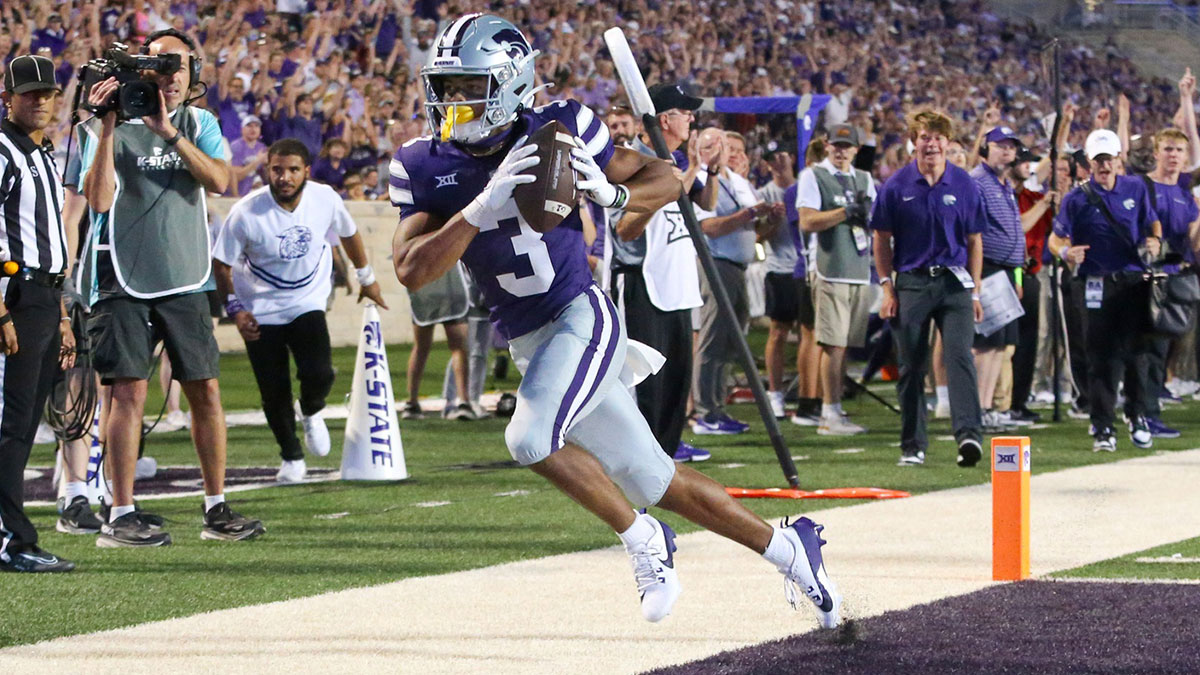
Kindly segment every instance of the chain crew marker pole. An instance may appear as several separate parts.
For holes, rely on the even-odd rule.
[[[1031,450],[1030,437],[996,437],[991,440],[993,505],[993,579],[997,581],[1016,581],[1030,578],[1030,482]]]

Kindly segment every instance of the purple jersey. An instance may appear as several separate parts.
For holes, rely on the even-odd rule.
[[[594,282],[585,255],[580,217],[576,208],[561,224],[547,233],[536,233],[521,217],[513,199],[500,209],[488,214],[461,259],[482,291],[496,329],[508,340],[532,331],[555,318],[563,308]],[[508,150],[485,157],[473,157],[456,144],[442,142],[426,137],[409,141],[397,151],[391,163],[389,187],[392,203],[400,208],[401,219],[418,212],[427,212],[448,221],[480,193]],[[605,168],[615,151],[605,124],[586,107],[571,99],[522,112],[514,123],[506,145],[556,119],[582,139],[598,165]]]

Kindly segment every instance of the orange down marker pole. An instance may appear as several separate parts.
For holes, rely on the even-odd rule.
[[[993,515],[993,579],[997,581],[1015,581],[1030,578],[1030,474],[1031,458],[1029,437],[995,437],[991,440],[992,460]]]

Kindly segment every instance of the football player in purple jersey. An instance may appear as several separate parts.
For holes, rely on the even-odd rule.
[[[509,342],[514,361],[523,372],[515,413],[504,434],[510,453],[613,528],[631,557],[645,619],[657,622],[670,612],[680,590],[674,567],[675,535],[664,522],[630,508],[655,505],[673,512],[759,552],[785,575],[788,600],[795,605],[801,592],[816,606],[823,627],[837,624],[840,597],[823,569],[819,526],[806,518],[774,528],[727,495],[722,486],[694,470],[678,465],[662,452],[627,388],[661,364],[660,354],[628,341],[614,305],[593,282],[584,251],[578,210],[549,232],[537,233],[523,220],[512,197],[513,187],[535,179],[521,173],[539,162],[526,138],[545,123],[557,120],[575,133],[577,149],[571,154],[579,189],[596,204],[638,212],[654,211],[680,195],[681,186],[668,163],[612,144],[606,125],[586,107],[571,99],[533,109],[536,52],[515,25],[498,17],[471,13],[450,23],[439,35],[422,70],[431,136],[409,141],[396,152],[390,166],[390,195],[402,217],[393,240],[393,260],[398,280],[412,290],[434,280],[461,259],[480,288],[494,324]]]

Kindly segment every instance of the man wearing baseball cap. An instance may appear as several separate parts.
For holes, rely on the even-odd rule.
[[[691,310],[701,305],[695,247],[687,233],[677,202],[671,202],[654,212],[642,214],[606,209],[606,241],[611,244],[611,292],[623,314],[630,338],[650,346],[667,358],[662,368],[636,386],[637,405],[663,450],[678,462],[705,461],[711,454],[682,441],[693,364]],[[717,181],[703,181],[697,174],[707,177],[720,171],[721,149],[719,141],[702,153],[690,125],[702,101],[673,83],[660,83],[649,89],[667,148],[673,152],[673,158],[692,199],[698,204],[715,207]],[[632,136],[628,146],[646,155],[657,156],[645,137]],[[679,150],[687,141],[687,154]]]
[[[1114,410],[1118,378],[1145,353],[1147,288],[1139,248],[1155,258],[1161,250],[1161,225],[1142,178],[1116,175],[1116,163],[1122,148],[1117,135],[1109,129],[1097,129],[1088,136],[1084,147],[1092,170],[1091,178],[1070,192],[1063,200],[1049,243],[1052,252],[1062,258],[1073,271],[1086,280],[1088,383],[1094,451],[1115,451]],[[1152,447],[1152,436],[1144,417],[1146,397],[1156,394],[1144,391],[1138,378],[1124,378],[1125,408],[1132,443],[1140,448]]]
[[[10,62],[4,77],[3,101],[7,115],[0,125],[0,173],[9,178],[0,185],[0,203],[4,204],[8,226],[0,231],[0,249],[5,255],[5,276],[0,279],[0,385],[3,399],[0,408],[0,571],[32,573],[70,572],[76,565],[38,548],[37,532],[23,510],[23,477],[40,417],[58,367],[66,371],[75,362],[75,342],[62,297],[62,284],[68,261],[67,241],[61,214],[64,189],[52,156],[53,148],[43,132],[51,120],[61,90],[55,81],[53,61],[42,56],[22,55]]]
[[[801,228],[804,233],[816,233],[816,280],[812,289],[815,306],[814,333],[822,351],[820,361],[822,404],[818,435],[849,435],[863,433],[866,429],[845,417],[841,408],[845,370],[845,352],[848,347],[862,347],[865,342],[872,295],[870,291],[871,243],[866,221],[877,192],[869,173],[855,169],[852,165],[860,144],[858,131],[853,125],[841,124],[830,127],[826,160],[801,172],[798,183],[797,202]]]
[[[267,155],[267,147],[261,140],[262,120],[255,115],[246,115],[241,121],[241,136],[230,143],[233,177],[227,196],[246,196],[254,186],[256,174],[261,174],[260,170],[264,165]]]
[[[987,226],[982,233],[983,263],[981,278],[985,279],[995,274],[1003,274],[1018,296],[1021,291],[1021,282],[1017,272],[1024,264],[1025,244],[1020,213],[1009,171],[1022,144],[1011,127],[1000,124],[988,131],[980,153],[983,161],[969,173],[979,187]],[[991,408],[997,383],[1004,368],[1009,346],[1015,347],[1018,340],[1018,324],[1014,320],[987,335],[975,334],[974,352],[981,408],[983,408],[982,425],[985,432],[996,433],[1006,426],[1009,419]]]

